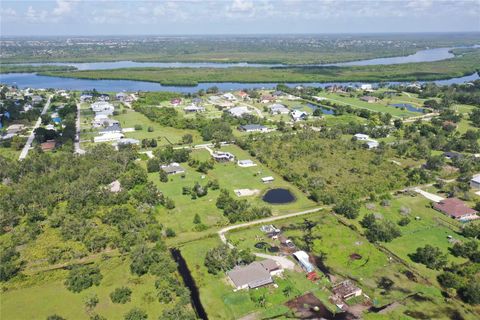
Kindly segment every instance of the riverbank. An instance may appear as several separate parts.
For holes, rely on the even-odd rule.
[[[201,83],[227,82],[248,83],[284,83],[333,82],[380,82],[403,81],[429,81],[460,77],[472,74],[480,70],[479,64],[480,58],[480,50],[476,49],[456,57],[442,61],[386,65],[355,66],[343,67],[332,66],[306,67],[262,67],[254,68],[250,67],[214,68],[132,68],[101,70],[67,71],[57,71],[41,72],[40,75],[70,78],[101,80],[132,80],[158,83],[169,86],[195,86]]]
[[[37,65],[39,66],[31,65],[20,65],[0,64],[0,74],[19,73],[34,73],[43,72],[66,71],[73,71],[78,69],[72,66],[64,65]]]

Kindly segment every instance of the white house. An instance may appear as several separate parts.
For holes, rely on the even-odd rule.
[[[93,110],[96,114],[113,115],[114,110],[114,106],[108,102],[104,101],[97,101],[99,102],[92,103],[91,106],[92,112]]]
[[[188,106],[184,108],[184,111],[188,113],[200,112],[204,112],[205,110],[205,108],[201,106],[198,106],[192,103]]]
[[[272,176],[269,176],[261,178],[262,182],[265,183],[269,183],[274,181],[274,178]]]
[[[117,141],[125,137],[124,136],[122,133],[107,133],[99,136],[94,137],[94,142],[96,143],[100,142],[104,142]]]
[[[243,106],[238,106],[240,107],[234,107],[228,110],[229,113],[235,117],[241,117],[246,114],[250,114],[251,112],[248,108]]]
[[[269,106],[269,107],[271,114],[289,114],[290,110],[288,108],[281,104],[276,103]]]
[[[371,91],[373,88],[371,84],[362,84],[360,87],[361,90],[367,91]]]
[[[90,94],[82,94],[80,97],[80,101],[83,102],[91,101],[93,98],[94,97]]]
[[[368,140],[366,143],[366,144],[369,150],[370,149],[374,149],[378,148],[379,144],[378,141],[374,140]]]
[[[228,152],[226,152],[216,151],[212,153],[212,156],[216,161],[221,162],[233,161],[235,158],[236,157],[232,154]]]
[[[365,141],[370,139],[369,136],[369,135],[358,133],[354,135],[355,138],[360,141]]]
[[[476,174],[478,175],[474,175],[470,182],[470,184],[471,188],[475,189],[479,189],[480,191],[480,174]]]
[[[262,125],[254,124],[249,124],[247,125],[243,125],[238,127],[238,128],[240,131],[249,132],[268,132],[269,130],[268,128]]]
[[[228,93],[223,94],[223,98],[229,101],[236,101],[236,97],[231,93],[228,92]]]
[[[250,167],[257,166],[257,164],[255,164],[252,160],[246,159],[248,160],[240,160],[237,162],[238,166],[243,167]]]
[[[291,114],[292,119],[295,121],[305,120],[306,119],[308,115],[307,112],[296,109],[292,111]]]

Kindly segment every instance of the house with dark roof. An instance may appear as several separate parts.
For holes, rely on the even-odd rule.
[[[464,202],[457,198],[447,198],[433,205],[433,208],[437,210],[454,219],[463,221],[474,220],[480,218],[477,214],[477,211],[467,206]]]

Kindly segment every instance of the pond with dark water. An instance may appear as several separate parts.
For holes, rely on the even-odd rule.
[[[307,103],[307,107],[311,109],[312,111],[313,112],[319,109],[321,110],[322,114],[328,115],[332,115],[334,114],[334,110],[333,109],[318,105],[313,104],[311,103]]]
[[[424,113],[424,109],[422,108],[416,107],[411,104],[405,103],[398,103],[396,104],[392,104],[388,105],[390,106],[401,109],[405,109],[411,112]]]
[[[277,189],[271,189],[266,192],[262,199],[264,201],[271,204],[283,204],[290,203],[295,201],[295,196],[287,189],[279,188],[275,188]]]

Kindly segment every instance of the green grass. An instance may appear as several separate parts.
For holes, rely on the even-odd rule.
[[[382,100],[376,103],[370,103],[360,100],[359,97],[351,97],[346,95],[333,93],[322,93],[318,95],[328,98],[332,102],[352,106],[350,107],[358,108],[367,109],[371,111],[378,112],[389,113],[397,117],[406,117],[410,116],[421,115],[421,113],[417,113],[406,110],[404,110],[387,105],[393,103],[399,103],[399,101],[391,100],[388,99]]]
[[[73,293],[67,290],[63,283],[68,271],[60,270],[40,273],[31,277],[24,287],[21,282],[16,284],[18,288],[13,287],[2,293],[2,318],[23,320],[36,319],[46,319],[48,315],[57,314],[69,320],[80,319],[88,319],[89,316],[84,306],[84,298],[92,294],[98,294],[99,302],[93,311],[109,319],[122,319],[124,314],[134,307],[138,307],[146,311],[151,319],[157,319],[160,315],[165,306],[156,300],[156,290],[154,286],[155,278],[149,275],[139,277],[131,275],[129,268],[129,259],[113,258],[99,263],[103,279],[98,287],[92,287],[79,293]],[[126,286],[132,289],[131,301],[125,304],[112,304],[109,295],[115,288]]]
[[[425,273],[425,269],[407,262],[411,266],[406,266],[394,259],[390,260],[388,255],[369,242],[357,232],[339,223],[335,217],[327,212],[327,211],[308,215],[309,219],[319,224],[313,229],[313,235],[321,238],[314,241],[313,255],[323,252],[326,257],[324,263],[337,278],[350,278],[355,280],[363,290],[372,300],[374,305],[381,306],[398,300],[403,304],[391,314],[395,317],[386,316],[365,317],[375,319],[389,319],[406,318],[405,311],[424,312],[427,318],[448,319],[447,313],[453,310],[461,310],[462,315],[467,319],[474,319],[472,312],[473,308],[464,304],[457,300],[450,301],[446,304],[436,282],[431,284],[417,275],[417,282],[409,280],[403,272],[407,270],[416,271],[431,280],[431,275]],[[249,248],[254,251],[258,250],[253,246],[256,242],[264,241],[273,245],[278,245],[277,241],[269,240],[256,226],[228,234],[229,241],[240,248]],[[285,228],[302,222],[305,217],[299,217],[275,222],[275,226],[285,230],[284,234],[295,242],[301,243],[302,230],[286,229]],[[387,277],[393,280],[395,284],[392,290],[385,294],[376,286],[381,277]],[[409,237],[401,237],[398,242],[398,246],[412,246],[415,241],[420,245],[425,242],[434,240],[430,237],[425,240],[413,239],[409,244]],[[421,302],[411,299],[403,300],[412,293],[420,293],[429,298]],[[362,255],[361,260],[353,260],[349,257],[353,252]],[[414,207],[412,203],[412,209],[423,210],[422,206]],[[397,248],[396,243],[392,250]],[[417,213],[423,215],[429,213]]]
[[[243,290],[241,291],[233,292],[233,287],[227,283],[226,277],[224,273],[220,273],[216,275],[209,274],[203,264],[206,252],[211,248],[220,244],[219,238],[215,237],[189,243],[181,247],[182,254],[186,261],[199,289],[200,293],[201,301],[210,319],[237,319],[250,313],[257,312],[264,314],[268,314],[273,308],[276,312],[285,310],[280,306],[288,300],[307,291],[311,291],[319,297],[326,297],[319,285],[307,280],[303,272],[297,272],[285,271],[283,278],[274,277],[275,282],[278,286],[278,289],[270,286],[248,291]],[[265,294],[266,300],[266,308],[256,306],[249,296],[252,294],[259,296]],[[287,286],[291,286],[293,291],[290,297],[283,296],[283,289]],[[326,299],[321,299],[327,303]]]
[[[150,173],[149,177],[165,195],[174,200],[176,208],[170,210],[159,208],[159,219],[165,226],[172,227],[181,238],[174,241],[180,241],[198,236],[198,232],[193,230],[193,221],[195,214],[199,214],[203,223],[210,227],[220,227],[228,224],[228,220],[223,215],[222,211],[215,207],[216,200],[220,192],[219,190],[209,190],[206,196],[192,200],[189,195],[182,195],[182,186],[191,187],[197,182],[205,186],[209,180],[217,179],[221,187],[228,190],[233,194],[233,190],[246,188],[260,190],[260,196],[243,197],[254,205],[263,206],[268,204],[261,200],[261,196],[269,189],[279,187],[288,189],[296,196],[296,201],[290,204],[278,205],[270,205],[273,215],[279,215],[303,210],[314,207],[315,203],[307,199],[301,191],[264,166],[237,146],[224,146],[221,150],[230,152],[240,159],[253,159],[258,166],[246,168],[239,167],[236,162],[222,163],[215,163],[214,168],[206,174],[202,174],[190,167],[185,163],[181,165],[187,170],[184,178],[180,175],[170,175],[167,183],[160,182],[159,173]],[[201,149],[192,152],[191,156],[203,162],[211,157],[207,150]],[[273,176],[275,181],[268,184],[261,183],[261,177]]]
[[[459,224],[455,221],[431,208],[430,201],[420,196],[413,197],[405,196],[404,197],[396,198],[391,201],[391,205],[387,207],[383,207],[377,203],[375,209],[371,210],[363,207],[359,217],[354,223],[359,229],[363,229],[358,223],[366,213],[379,213],[385,219],[391,220],[396,223],[403,217],[399,211],[402,206],[408,208],[412,211],[409,215],[411,222],[407,225],[400,228],[402,236],[389,243],[385,243],[384,246],[403,259],[428,278],[432,283],[436,283],[436,277],[439,273],[439,271],[428,269],[424,265],[415,263],[410,259],[409,255],[415,252],[418,247],[422,247],[428,244],[438,247],[445,253],[449,253],[448,249],[454,245],[448,241],[447,236],[450,235],[461,241],[467,240],[457,233]],[[448,257],[449,262],[456,263],[464,263],[466,260],[462,258],[457,258],[449,254]],[[416,220],[415,217],[420,217],[420,220]]]
[[[193,144],[201,143],[202,141],[198,132],[194,130],[182,129],[177,129],[169,127],[165,127],[156,122],[152,121],[142,114],[133,110],[125,108],[126,112],[112,117],[119,121],[122,128],[134,128],[135,125],[141,125],[143,130],[125,133],[125,138],[132,138],[140,140],[145,139],[157,139],[159,145],[177,144],[181,143],[182,136],[186,134],[191,134],[193,137]],[[148,132],[148,127],[154,128],[152,132]]]

